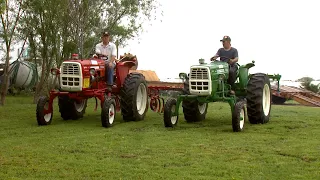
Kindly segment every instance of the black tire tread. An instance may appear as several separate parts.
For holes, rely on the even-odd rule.
[[[49,102],[49,99],[45,96],[41,96],[38,101],[37,105],[36,112],[37,121],[38,125],[47,125],[51,124],[53,113],[52,111],[51,113],[51,118],[49,122],[46,122],[44,119],[44,107],[47,102]]]
[[[171,119],[171,109],[174,104],[175,106],[177,101],[175,100],[177,99],[171,98],[170,99],[169,98],[165,104],[164,111],[164,123],[165,127],[173,127],[177,125],[177,123],[176,124],[172,124]],[[178,116],[177,121],[178,123],[178,118],[179,118]]]
[[[82,118],[85,113],[86,107],[87,107],[87,103],[86,101],[85,106],[83,110],[84,111],[78,112],[75,107],[74,100],[71,99],[67,96],[59,96],[58,99],[59,111],[61,115],[61,117],[65,120],[73,119],[74,120],[81,118]]]
[[[243,109],[246,104],[246,101],[242,100],[241,100],[239,101],[235,104],[234,111],[232,114],[232,123],[233,131],[236,132],[240,132],[244,130],[244,126],[241,130],[239,126],[240,122],[240,113],[242,109]],[[245,112],[245,119],[244,119],[246,123],[246,121],[247,115],[246,110],[244,110]]]
[[[109,114],[109,107],[110,107],[112,103],[116,109],[116,104],[115,100],[110,98],[106,98],[104,102],[103,101],[103,105],[101,111],[101,122],[102,126],[107,128],[112,126],[113,125],[109,123],[109,117],[106,115]],[[115,108],[114,116],[116,116],[116,110]]]
[[[148,109],[148,100],[147,103],[146,110],[143,115],[140,116],[137,112],[136,112],[134,103],[137,101],[135,99],[137,88],[142,82],[147,88],[147,84],[145,78],[142,74],[133,72],[134,73],[129,73],[125,79],[123,86],[120,91],[120,96],[121,112],[124,121],[138,121],[143,120]]]
[[[251,124],[265,123],[269,121],[270,112],[267,117],[264,117],[264,115],[262,105],[262,97],[263,89],[266,82],[270,88],[270,83],[269,79],[267,75],[262,73],[256,73],[258,74],[253,74],[248,83],[247,92],[247,102],[248,118]],[[271,111],[271,106],[270,109]]]
[[[205,114],[200,114],[200,112],[198,106],[198,101],[196,100],[188,100],[186,99],[182,101],[183,112],[184,114],[184,119],[189,123],[194,122],[198,122],[204,120],[206,116],[208,106],[208,102],[207,105],[206,109],[204,113]],[[184,88],[183,90],[184,94],[190,94],[189,87],[189,79],[187,78],[184,82]]]

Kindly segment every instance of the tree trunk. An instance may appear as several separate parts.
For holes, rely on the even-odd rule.
[[[36,90],[34,95],[34,99],[33,103],[37,103],[42,91],[45,80],[46,66],[46,61],[43,61],[42,66],[42,68],[40,80],[37,84],[36,86]]]
[[[10,47],[11,46],[7,47],[6,58],[4,70],[4,83],[1,90],[1,95],[0,106],[4,106],[5,102],[5,97],[6,99],[7,92],[9,85],[9,67],[10,53],[9,49],[10,51]]]

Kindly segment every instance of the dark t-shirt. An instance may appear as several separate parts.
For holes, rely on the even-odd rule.
[[[238,52],[236,48],[231,47],[230,51],[229,49],[228,51],[223,48],[220,48],[217,53],[216,55],[220,57],[220,61],[227,62],[228,62],[229,59],[227,58],[233,59],[237,57],[238,57]]]

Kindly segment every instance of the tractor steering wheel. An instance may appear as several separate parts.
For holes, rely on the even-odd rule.
[[[95,55],[94,53],[94,57],[96,57],[100,59],[107,60],[108,60],[108,56],[98,53],[96,53]]]
[[[224,56],[219,56],[221,59],[221,57],[226,58],[228,59],[227,63],[230,65],[229,63],[231,58]],[[234,63],[238,66],[241,66],[237,63]],[[216,60],[215,60],[213,61],[218,61]]]

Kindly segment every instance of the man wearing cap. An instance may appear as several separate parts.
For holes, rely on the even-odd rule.
[[[102,35],[101,40],[102,38],[102,42],[96,45],[95,49],[95,53],[97,53],[93,56],[97,56],[96,54],[98,54],[106,56],[105,64],[106,66],[106,77],[107,83],[109,87],[112,87],[113,83],[113,78],[115,64],[116,58],[116,45],[108,40],[110,40],[110,34],[107,32],[103,32]]]
[[[231,46],[231,39],[229,36],[225,36],[219,41],[223,43],[223,48],[220,48],[217,52],[215,56],[211,58],[211,61],[213,61],[220,57],[220,61],[226,62],[229,63],[229,77],[228,82],[233,90],[231,90],[231,94],[234,94],[233,87],[236,80],[236,73],[238,68],[236,64],[238,61],[238,52],[236,48],[232,47]]]

